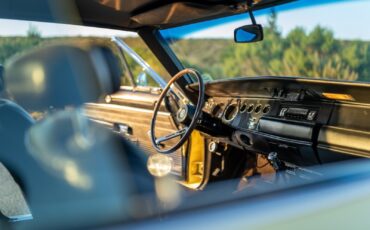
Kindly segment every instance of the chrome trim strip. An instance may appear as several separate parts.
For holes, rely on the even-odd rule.
[[[118,47],[125,51],[128,55],[135,60],[137,64],[138,64],[142,67],[145,72],[149,73],[153,79],[161,88],[165,88],[165,87],[167,84],[146,62],[132,49],[123,41],[120,39],[114,36],[111,39],[111,41],[115,43]]]
[[[137,112],[148,113],[153,113],[153,110],[138,108],[131,107],[122,105],[108,104],[89,103],[88,103],[86,103],[85,106],[102,107],[114,109],[120,109],[129,110]],[[160,112],[162,111],[158,112],[159,115],[168,116],[172,115],[168,112]]]

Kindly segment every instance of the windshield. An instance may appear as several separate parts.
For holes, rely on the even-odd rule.
[[[262,24],[264,31],[264,40],[256,43],[235,44],[233,36],[235,28],[251,23],[248,13],[239,15],[208,21],[162,30],[160,32],[185,67],[194,67],[203,73],[203,77],[207,80],[212,80],[251,76],[287,76],[317,78],[351,81],[370,81],[370,32],[368,25],[370,18],[370,1],[313,1],[303,0],[262,10],[255,12],[257,23]]]

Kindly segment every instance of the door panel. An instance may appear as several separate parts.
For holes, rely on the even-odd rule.
[[[159,95],[153,93],[150,89],[148,92],[136,91],[122,89],[117,94],[111,95],[111,103],[91,103],[86,105],[85,108],[86,115],[93,120],[112,128],[113,131],[120,132],[121,135],[130,140],[141,148],[148,154],[152,154],[156,153],[151,143],[149,134],[151,121],[153,113],[154,105]],[[160,112],[158,114],[156,125],[156,136],[159,137],[177,131],[177,129],[172,119],[171,114],[162,107]],[[174,166],[174,173],[180,176],[184,176],[184,173],[182,169],[185,162],[181,149],[169,155],[173,158]],[[166,143],[171,146],[176,140],[171,140]]]

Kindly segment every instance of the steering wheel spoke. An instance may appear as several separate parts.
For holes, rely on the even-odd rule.
[[[156,144],[159,145],[163,142],[170,140],[179,136],[181,136],[186,133],[186,132],[188,129],[186,126],[185,128],[178,130],[178,131],[165,136],[157,138],[156,140]]]

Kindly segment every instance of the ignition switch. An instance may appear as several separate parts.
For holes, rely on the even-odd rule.
[[[218,149],[218,143],[217,143],[213,141],[209,143],[208,148],[211,153],[212,151],[212,153],[217,151]]]
[[[221,153],[225,152],[226,146],[224,144],[215,142],[216,141],[211,141],[208,146],[208,150],[212,153],[216,153],[216,155],[221,155]]]

